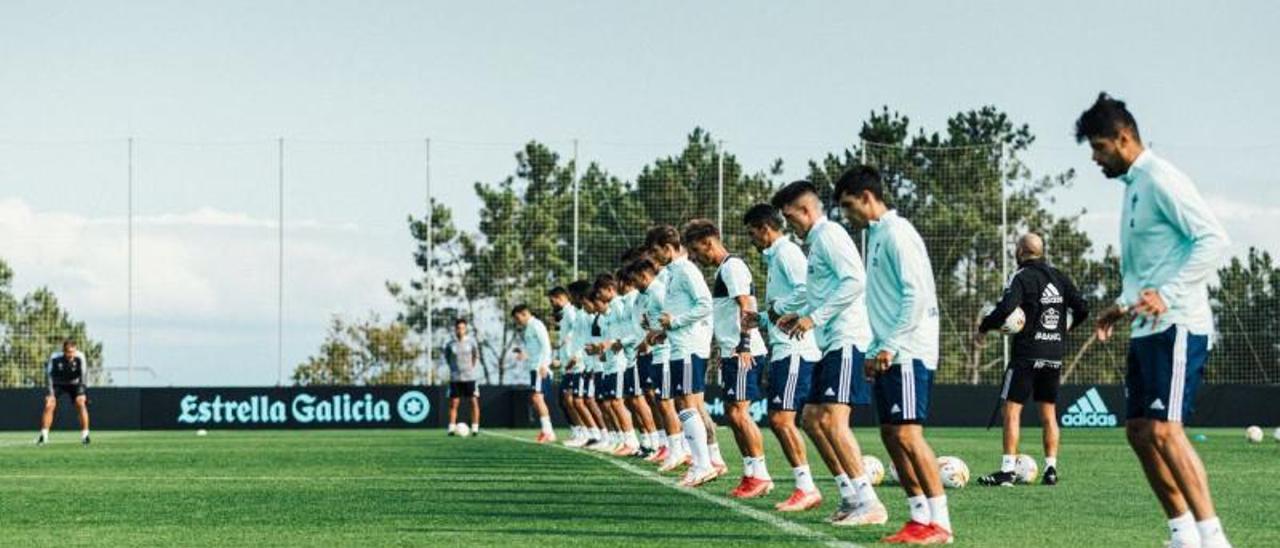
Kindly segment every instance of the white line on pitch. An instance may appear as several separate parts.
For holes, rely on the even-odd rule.
[[[558,444],[548,444],[554,447],[564,450],[589,456],[617,466],[623,470],[648,480],[728,509],[740,515],[771,525],[776,528],[790,534],[821,542],[827,546],[847,548],[857,548],[859,545],[841,540],[830,535],[737,502],[714,495],[702,490],[681,487],[673,480],[623,461],[610,458],[604,455],[568,447]],[[490,431],[490,435],[535,445],[535,441],[504,433]]]

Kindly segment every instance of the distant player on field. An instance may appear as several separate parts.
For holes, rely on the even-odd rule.
[[[726,399],[726,412],[744,463],[743,476],[739,485],[728,494],[735,498],[753,498],[767,495],[773,489],[773,482],[766,465],[762,435],[750,412],[751,403],[761,396],[759,379],[768,363],[767,350],[759,331],[754,325],[744,329],[744,322],[757,313],[757,304],[751,272],[743,260],[730,254],[721,240],[720,231],[710,220],[696,219],[685,224],[682,239],[692,258],[701,266],[716,266],[714,282],[712,289],[714,338],[719,348],[720,363]]]
[[[534,316],[527,305],[521,304],[512,309],[512,317],[523,330],[523,346],[517,350],[517,359],[523,362],[528,369],[532,391],[530,399],[541,425],[541,431],[537,439],[538,443],[547,443],[554,442],[556,438],[545,400],[545,395],[551,393],[551,346],[548,333],[542,321]]]
[[[806,303],[807,262],[802,249],[781,232],[783,222],[776,209],[767,204],[757,204],[747,211],[743,220],[753,243],[762,253],[767,265],[766,305],[756,318],[767,332],[770,349],[768,408],[771,428],[792,468],[796,487],[788,499],[775,505],[775,509],[785,512],[803,511],[818,507],[823,499],[814,482],[808,462],[804,440],[797,426],[797,412],[803,409],[808,398],[814,367],[821,355],[811,331],[794,340],[785,332],[772,326],[772,322],[784,315],[800,311]]]
[[[47,443],[49,433],[54,417],[58,396],[65,394],[76,406],[81,427],[81,442],[85,445],[90,444],[89,417],[87,406],[85,377],[89,368],[86,357],[78,352],[76,344],[72,339],[65,339],[62,344],[62,352],[53,354],[46,365],[46,372],[48,387],[42,419],[40,433],[36,441],[38,446]]]
[[[912,224],[887,206],[884,200],[884,188],[878,172],[869,166],[858,166],[847,171],[836,181],[833,198],[838,202],[848,219],[868,227],[867,256],[867,308],[874,338],[867,353],[864,367],[866,376],[875,380],[873,389],[883,442],[898,471],[899,480],[907,495],[911,518],[899,532],[882,540],[891,543],[931,544],[952,543],[952,525],[935,454],[923,436],[923,423],[927,417],[933,380],[939,357],[939,311],[932,269],[923,240]]]
[[[557,325],[558,341],[556,352],[557,359],[563,372],[561,380],[560,393],[562,404],[571,427],[571,437],[563,442],[566,446],[579,447],[588,443],[590,428],[593,424],[590,415],[580,412],[576,389],[581,376],[580,363],[575,356],[575,335],[578,310],[570,301],[569,293],[564,287],[556,286],[547,293],[549,303],[554,311]]]
[[[454,327],[454,338],[445,346],[444,356],[451,375],[448,392],[449,398],[449,412],[448,435],[456,435],[458,409],[462,399],[468,400],[470,408],[471,430],[472,435],[478,434],[480,425],[480,416],[479,393],[477,385],[480,348],[474,338],[469,335],[467,319],[457,318]]]
[[[1063,359],[1066,353],[1066,335],[1069,330],[1083,323],[1088,314],[1087,305],[1069,277],[1046,262],[1042,238],[1032,232],[1019,237],[1015,252],[1019,268],[1010,279],[1002,298],[993,311],[983,318],[978,328],[979,341],[986,332],[999,329],[1013,311],[1020,308],[1027,319],[1023,329],[1012,337],[1013,342],[1010,362],[1007,366],[1001,397],[1004,401],[1003,452],[999,471],[979,478],[979,484],[991,486],[1012,486],[1016,480],[1015,468],[1020,432],[1020,420],[1023,407],[1029,397],[1034,397],[1042,421],[1045,465],[1042,481],[1043,485],[1056,485],[1059,438],[1056,405]]]
[[[1214,509],[1204,465],[1182,429],[1203,376],[1214,327],[1207,285],[1229,244],[1228,237],[1190,178],[1164,159],[1143,147],[1136,122],[1124,103],[1103,93],[1076,121],[1077,142],[1089,141],[1093,160],[1108,178],[1119,178],[1124,184],[1121,219],[1121,259],[1122,293],[1115,305],[1101,313],[1095,328],[1098,339],[1106,341],[1119,321],[1132,320],[1125,381],[1128,440],[1169,520],[1172,547],[1222,547],[1230,545]]]
[[[835,479],[842,500],[830,520],[832,524],[842,526],[880,525],[887,521],[888,516],[863,468],[860,448],[849,426],[854,404],[870,404],[870,385],[861,373],[864,352],[872,340],[865,303],[866,277],[863,262],[846,229],[827,218],[814,185],[804,180],[791,183],[776,192],[771,201],[808,247],[806,303],[799,311],[785,314],[776,320],[777,327],[797,339],[812,331],[823,356],[814,368],[811,390],[803,414],[805,428]]]

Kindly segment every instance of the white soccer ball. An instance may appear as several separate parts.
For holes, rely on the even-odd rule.
[[[1280,427],[1277,427],[1273,433],[1273,437],[1276,441],[1280,442]]]
[[[962,459],[952,456],[942,456],[937,459],[939,468],[939,472],[943,486],[947,488],[962,488],[966,486],[970,478],[970,472],[968,466]]]
[[[1014,309],[1005,320],[1001,328],[1001,332],[1007,335],[1017,334],[1022,331],[1026,322],[1025,312],[1019,307]]]
[[[862,460],[863,468],[870,483],[874,486],[880,485],[883,481],[886,474],[886,470],[882,461],[878,458],[872,455],[863,455]]]
[[[1246,430],[1246,439],[1251,443],[1260,443],[1263,439],[1264,434],[1261,428],[1257,426],[1249,426]]]
[[[462,437],[466,437],[470,435],[470,429],[468,425],[464,423],[459,423],[455,428],[455,432],[458,436]]]
[[[1037,461],[1031,456],[1024,454],[1020,454],[1016,457],[1015,466],[1015,472],[1018,482],[1028,484],[1034,482],[1038,476],[1039,470]]]
[[[894,464],[891,459],[888,466],[886,475],[883,481],[886,485],[896,485],[900,483],[899,477]]]
[[[199,429],[196,431],[196,435],[201,437],[206,436],[207,436],[208,432],[206,429]]]

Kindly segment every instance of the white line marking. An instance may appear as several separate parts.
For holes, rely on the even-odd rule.
[[[702,490],[681,487],[673,480],[623,461],[610,458],[605,455],[563,446],[559,444],[548,444],[560,449],[589,456],[614,465],[623,470],[648,480],[728,509],[738,514],[767,524],[789,534],[820,542],[830,547],[859,548],[857,544],[848,542],[763,511],[714,495]],[[535,441],[504,433],[491,431],[489,435],[535,445]]]

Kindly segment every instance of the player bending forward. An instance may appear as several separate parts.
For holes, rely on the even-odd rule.
[[[1121,259],[1122,293],[1116,304],[1100,315],[1095,332],[1100,341],[1108,339],[1116,322],[1132,319],[1125,384],[1128,440],[1169,520],[1172,547],[1230,547],[1214,508],[1203,463],[1184,432],[1183,422],[1190,412],[1206,363],[1214,325],[1206,284],[1228,248],[1227,235],[1189,177],[1142,145],[1136,122],[1123,103],[1104,94],[1076,121],[1076,140],[1089,142],[1093,159],[1108,178],[1118,178],[1125,184],[1121,220]]]
[[[62,352],[52,355],[46,367],[48,387],[42,419],[40,433],[36,441],[36,445],[44,445],[48,440],[49,431],[53,421],[58,397],[64,393],[72,400],[77,409],[81,430],[81,442],[85,445],[90,444],[89,417],[84,379],[88,369],[87,359],[78,352],[75,342],[67,338],[62,345]]]
[[[806,277],[807,264],[803,251],[781,231],[782,221],[776,210],[768,204],[758,204],[750,209],[743,218],[754,246],[761,251],[767,264],[767,279],[766,292],[767,312],[757,316],[757,322],[766,327],[770,348],[768,409],[771,428],[792,468],[795,487],[789,498],[775,505],[775,509],[785,512],[803,511],[818,507],[823,499],[814,482],[807,459],[805,444],[796,423],[797,411],[804,408],[810,389],[814,366],[821,356],[811,331],[794,340],[780,329],[772,327],[771,321],[786,314],[797,313],[806,303]]]
[[[922,426],[927,417],[930,392],[938,361],[939,315],[932,269],[923,240],[911,223],[886,206],[882,181],[874,168],[861,165],[848,171],[836,182],[834,196],[848,218],[869,227],[868,247],[867,302],[873,338],[864,366],[866,377],[874,379],[875,404],[881,427],[881,437],[899,473],[899,480],[907,495],[911,518],[897,534],[884,538],[883,542],[917,544],[942,544],[952,542],[953,530],[934,452],[925,439]]]
[[[811,391],[803,412],[805,428],[835,479],[841,498],[840,504],[830,520],[832,524],[842,526],[879,525],[887,522],[888,516],[863,468],[860,448],[850,428],[853,404],[870,404],[870,385],[860,372],[865,350],[872,339],[865,306],[865,269],[851,238],[844,228],[826,218],[815,187],[809,181],[796,181],[782,188],[772,198],[773,204],[808,246],[808,264],[806,302],[798,312],[787,313],[777,320],[777,327],[797,339],[812,331],[823,356],[814,368]]]

